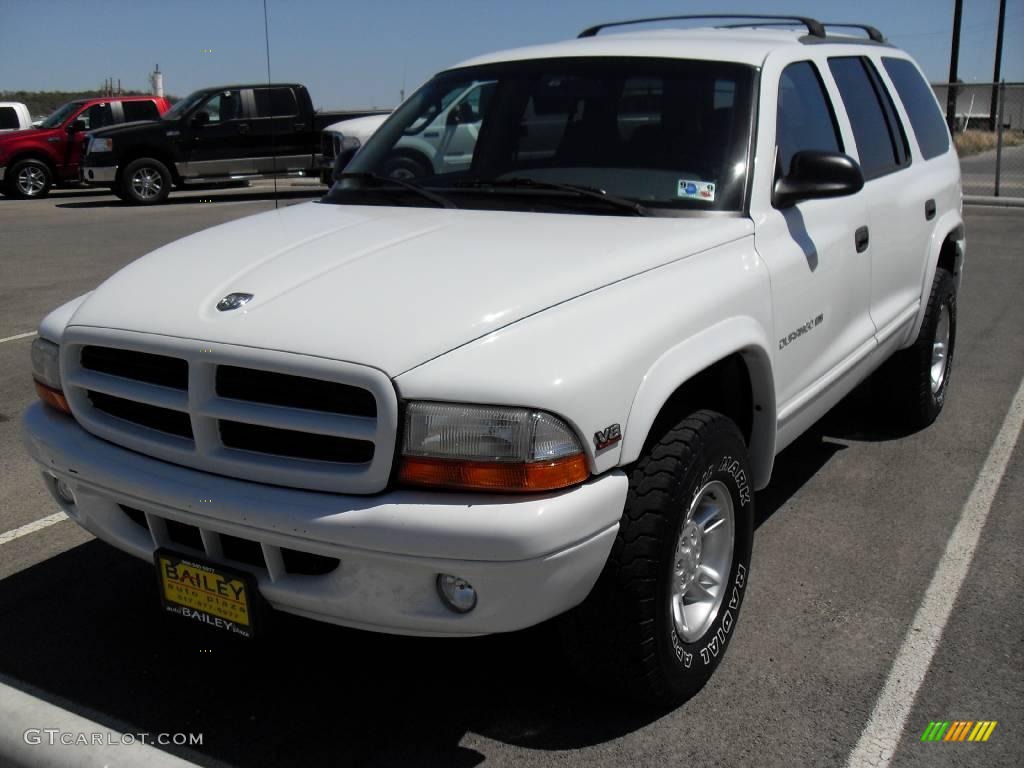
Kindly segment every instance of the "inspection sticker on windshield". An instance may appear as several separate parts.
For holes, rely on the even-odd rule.
[[[677,197],[714,202],[716,183],[696,180],[689,180],[681,179],[678,183]]]

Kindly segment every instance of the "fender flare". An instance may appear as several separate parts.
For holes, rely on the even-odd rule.
[[[912,344],[917,338],[924,320],[928,298],[938,265],[939,257],[943,246],[948,237],[953,236],[957,248],[955,282],[957,291],[959,291],[964,261],[966,244],[963,221],[960,211],[950,210],[940,217],[933,228],[929,244],[928,253],[921,288],[921,306],[916,320],[904,344]]]
[[[774,461],[776,437],[776,408],[774,378],[769,351],[770,343],[764,328],[752,317],[736,316],[725,320],[689,338],[668,350],[655,361],[644,376],[631,404],[620,455],[620,466],[638,459],[655,420],[670,397],[684,384],[705,369],[734,354],[739,354],[745,363],[750,379],[753,410],[749,454],[755,490],[768,485]]]

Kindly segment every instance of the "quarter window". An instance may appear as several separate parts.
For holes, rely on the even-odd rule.
[[[923,157],[926,160],[948,152],[950,145],[949,135],[946,124],[932,91],[912,62],[902,59],[884,57],[882,61],[887,73],[892,81],[907,113]]]
[[[276,117],[293,116],[298,114],[296,98],[291,88],[278,88],[268,89],[264,88],[254,90],[255,105],[257,117]]]
[[[155,120],[159,118],[159,112],[155,103],[151,101],[125,101],[121,103],[125,122],[148,120]]]
[[[852,126],[860,162],[865,179],[872,179],[894,171],[910,162],[906,139],[889,96],[870,62],[861,57],[837,57],[829,59],[830,69],[835,79]]]
[[[788,174],[793,155],[802,150],[811,150],[836,152],[843,151],[831,105],[816,68],[810,61],[792,63],[784,69],[780,81],[777,126],[777,138],[778,156],[782,175]]]

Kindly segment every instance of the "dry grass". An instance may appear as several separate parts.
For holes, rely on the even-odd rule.
[[[964,157],[997,148],[997,137],[995,131],[985,131],[972,129],[956,135],[955,140],[956,146],[959,156]],[[1003,134],[1003,146],[1015,146],[1024,144],[1024,132],[1020,131],[1006,130]]]

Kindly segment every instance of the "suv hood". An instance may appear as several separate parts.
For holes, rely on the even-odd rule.
[[[132,263],[103,283],[76,311],[70,324],[120,329],[293,352],[370,365],[393,376],[520,319],[632,275],[753,233],[752,222],[740,217],[657,218],[342,205],[307,203],[238,220],[180,239]],[[231,292],[252,293],[255,297],[239,310],[217,311],[217,301]]]

